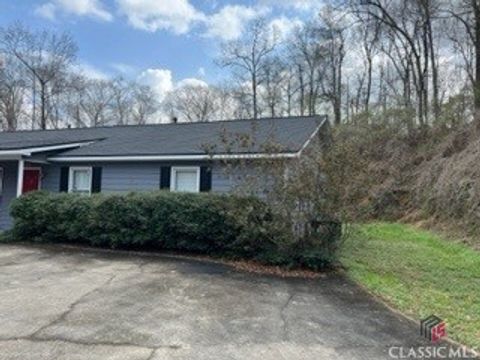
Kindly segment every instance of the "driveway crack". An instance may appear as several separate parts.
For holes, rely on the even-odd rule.
[[[281,308],[280,311],[280,316],[282,321],[283,327],[282,325],[283,333],[283,338],[286,342],[287,341],[289,340],[288,331],[288,325],[287,320],[285,315],[285,311],[292,301],[295,296],[295,293],[291,294],[290,294],[287,300]]]
[[[112,275],[109,279],[100,285],[89,291],[81,296],[75,301],[71,303],[67,310],[62,313],[56,318],[52,321],[45,325],[41,327],[28,336],[28,338],[33,339],[37,338],[38,334],[44,330],[49,327],[57,324],[65,320],[65,319],[75,308],[78,305],[86,298],[90,295],[103,288],[109,285],[114,280],[117,275]]]
[[[0,339],[0,342],[15,341],[29,341],[37,343],[52,342],[60,342],[78,345],[89,346],[101,346],[124,347],[132,347],[149,349],[153,351],[157,349],[157,347],[148,346],[140,345],[132,343],[124,342],[119,342],[97,341],[85,341],[79,340],[67,339],[60,337],[52,337],[36,338],[29,336],[24,337],[20,337],[4,338]]]
[[[178,345],[160,345],[154,346],[142,345],[133,343],[125,342],[96,341],[85,341],[79,340],[69,339],[58,337],[51,338],[47,337],[43,338],[33,338],[30,336],[22,337],[0,338],[0,342],[17,341],[29,341],[37,343],[54,342],[60,342],[78,345],[87,346],[100,346],[123,347],[128,347],[148,349],[152,351],[151,352],[146,360],[151,359],[157,350],[163,348],[177,350],[182,347]]]
[[[151,353],[150,354],[146,360],[152,360],[154,356],[157,349],[152,349]]]
[[[137,265],[141,273],[143,274],[145,271],[144,267],[152,263],[154,261],[150,260],[145,260],[138,264]]]

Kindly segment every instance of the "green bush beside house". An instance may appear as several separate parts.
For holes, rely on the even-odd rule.
[[[334,231],[319,231],[305,238],[297,238],[292,231],[293,226],[288,220],[274,213],[271,207],[257,198],[231,195],[174,193],[160,191],[149,193],[133,193],[126,195],[112,195],[98,194],[88,197],[74,194],[37,192],[23,196],[15,200],[11,207],[11,214],[14,219],[14,226],[9,235],[12,241],[30,241],[46,243],[70,243],[122,249],[167,250],[205,254],[231,258],[256,260],[267,264],[318,269],[330,266],[335,259],[334,251],[340,238],[338,225],[330,228]]]

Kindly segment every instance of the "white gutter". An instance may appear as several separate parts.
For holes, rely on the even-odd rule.
[[[177,161],[200,160],[210,160],[233,159],[250,159],[273,158],[291,158],[296,157],[300,154],[298,152],[294,153],[282,153],[270,154],[266,153],[248,154],[233,154],[211,155],[206,154],[198,155],[143,155],[121,156],[94,156],[62,157],[60,156],[48,158],[48,161],[55,162],[86,162],[93,161],[97,162],[104,161]]]

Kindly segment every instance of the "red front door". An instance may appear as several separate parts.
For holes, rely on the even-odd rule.
[[[24,171],[23,184],[22,193],[25,193],[33,191],[39,190],[40,184],[40,169],[25,169]]]

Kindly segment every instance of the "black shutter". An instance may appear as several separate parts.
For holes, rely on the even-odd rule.
[[[203,192],[207,192],[211,190],[212,184],[212,175],[211,168],[207,166],[202,166],[200,169],[200,191]]]
[[[161,166],[160,177],[160,189],[165,189],[169,190],[170,188],[171,166],[163,166],[162,168]]]
[[[60,180],[59,191],[62,192],[68,192],[69,176],[69,167],[65,166],[66,167],[61,167],[60,172]]]
[[[92,193],[98,193],[101,191],[102,173],[102,167],[93,167],[92,170]]]

